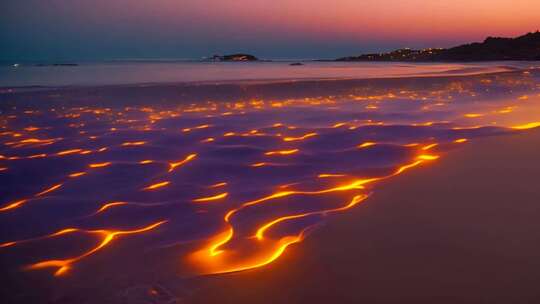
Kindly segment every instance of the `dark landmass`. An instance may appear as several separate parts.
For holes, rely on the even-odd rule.
[[[221,55],[215,55],[209,58],[204,59],[203,61],[227,61],[227,62],[231,61],[235,62],[254,61],[258,61],[259,59],[253,55],[247,54],[237,53],[239,54]]]
[[[493,61],[516,60],[540,60],[540,31],[513,38],[487,37],[482,43],[474,43],[462,45],[446,49],[440,48],[429,48],[420,50],[408,49],[401,49],[386,53],[370,54],[365,54],[358,56],[345,57],[336,59],[336,61],[406,61],[421,62],[444,61]]]
[[[288,65],[293,66],[300,66],[305,65],[303,63],[299,62],[294,62],[296,63],[291,63]]]

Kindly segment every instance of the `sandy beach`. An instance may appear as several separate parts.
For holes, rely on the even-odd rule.
[[[537,287],[539,277],[540,233],[538,227],[540,192],[537,181],[540,174],[540,130],[536,129],[515,135],[479,139],[435,162],[387,181],[361,206],[330,219],[302,243],[287,250],[279,260],[261,269],[214,277],[185,302],[204,303],[460,303],[534,303],[540,300],[540,293]]]

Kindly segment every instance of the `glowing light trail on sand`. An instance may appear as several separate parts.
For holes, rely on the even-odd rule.
[[[170,162],[169,164],[169,168],[168,172],[172,172],[174,170],[178,167],[183,165],[189,162],[197,157],[197,154],[194,153],[189,155],[186,158],[180,161],[176,162]]]
[[[227,192],[216,195],[207,197],[198,198],[193,200],[193,202],[207,202],[211,201],[220,200],[227,197],[228,195],[228,193]]]
[[[312,137],[319,135],[317,133],[313,132],[314,133],[309,133],[299,137],[285,137],[284,136],[283,141],[287,142],[294,141],[296,141],[302,140]]]
[[[288,155],[293,154],[299,152],[299,149],[289,149],[291,150],[287,150],[271,151],[267,152],[264,154],[268,156],[277,155]]]
[[[365,148],[376,145],[376,143],[374,142],[365,142],[357,146],[359,148]]]
[[[69,177],[73,178],[81,176],[86,174],[86,172],[77,172],[75,173],[69,174]]]
[[[209,186],[209,188],[215,188],[222,187],[228,185],[228,183],[226,182],[219,182],[221,183],[217,183]]]
[[[68,233],[79,232],[96,235],[98,235],[101,239],[100,243],[95,247],[78,256],[66,259],[48,260],[35,263],[28,266],[27,269],[57,268],[53,275],[58,276],[65,274],[71,267],[74,263],[91,255],[102,249],[112,242],[116,237],[125,235],[143,233],[154,229],[168,221],[160,221],[142,228],[131,230],[84,230],[73,228],[63,230],[45,237],[54,237]]]
[[[512,127],[513,129],[522,130],[530,129],[540,127],[540,122],[531,122],[526,124],[514,126]]]
[[[91,164],[88,166],[91,168],[99,168],[106,167],[112,164],[110,163],[112,162],[105,162],[101,163],[97,163]]]
[[[344,211],[351,208],[356,205],[365,200],[369,196],[365,195],[358,195],[353,197],[352,201],[346,205],[342,207],[331,209],[309,212],[300,214],[281,217],[276,219],[261,226],[257,231],[255,235],[258,240],[262,240],[264,238],[264,234],[268,229],[277,224],[285,221],[319,214],[324,215],[335,212]]]
[[[194,257],[200,262],[204,264],[210,265],[210,273],[219,273],[239,271],[258,267],[270,263],[281,255],[288,245],[301,241],[303,233],[298,236],[282,238],[278,243],[283,243],[278,246],[268,258],[264,259],[256,259],[256,261],[249,263],[245,263],[241,266],[229,266],[226,262],[220,263],[217,269],[213,259],[222,255],[225,251],[220,248],[230,242],[233,238],[235,234],[231,220],[234,215],[245,208],[260,204],[272,200],[286,197],[294,195],[317,195],[343,191],[362,190],[366,184],[389,178],[402,173],[406,170],[421,164],[425,161],[435,160],[439,156],[425,154],[421,154],[417,156],[415,161],[409,164],[401,166],[393,173],[387,176],[364,179],[358,179],[343,185],[315,191],[297,191],[293,190],[285,191],[280,191],[264,197],[246,202],[240,205],[240,207],[228,210],[223,218],[225,223],[228,227],[225,231],[216,235],[208,246],[195,253]],[[266,224],[259,228],[256,234],[257,239],[262,240],[265,231],[274,225],[280,222],[308,216],[309,213],[281,217]],[[358,195],[353,198],[351,203],[341,208],[320,211],[320,215],[333,210],[338,211],[345,210],[354,206],[367,197],[366,195]],[[284,240],[294,240],[293,242],[284,241]]]
[[[97,210],[94,214],[97,214],[102,212],[112,207],[117,206],[126,205],[129,203],[125,202],[113,202],[105,204]]]
[[[175,207],[173,214],[193,218],[193,223],[200,223],[198,216],[219,220],[217,224],[196,226],[197,236],[177,234],[183,243],[187,239],[195,247],[186,257],[196,269],[195,274],[221,273],[246,270],[267,265],[281,256],[290,245],[301,242],[309,230],[326,215],[347,210],[363,202],[378,182],[440,158],[448,151],[483,134],[509,133],[539,127],[540,121],[527,122],[526,117],[513,118],[523,113],[537,120],[537,114],[525,106],[539,98],[538,92],[521,92],[509,101],[459,104],[461,96],[477,99],[480,93],[469,88],[475,87],[456,80],[439,90],[400,90],[366,93],[356,90],[347,96],[327,96],[282,100],[254,100],[154,106],[129,106],[117,108],[81,107],[74,108],[64,107],[49,111],[14,111],[18,115],[5,115],[0,136],[5,151],[0,157],[0,178],[20,177],[21,189],[34,189],[1,205],[2,216],[20,216],[15,210],[21,206],[20,214],[31,213],[41,200],[37,213],[47,208],[53,213],[59,205],[67,210],[55,214],[70,214],[61,220],[83,221],[80,226],[107,224],[107,228],[87,229],[67,227],[42,237],[19,240],[8,240],[0,244],[1,250],[26,250],[15,245],[39,239],[97,237],[97,244],[92,242],[82,254],[64,259],[46,259],[31,265],[25,269],[53,268],[57,276],[64,274],[80,260],[103,250],[121,236],[146,232],[157,228],[163,221],[131,230],[113,228],[117,220],[128,215],[130,221],[144,219],[153,214],[166,213],[156,218],[166,218]],[[61,170],[50,173],[41,170],[35,174],[48,184],[31,183],[34,178],[27,180],[19,173],[34,165],[47,169],[49,161]],[[41,115],[45,118],[67,120],[66,126],[30,126],[26,115]],[[457,120],[442,121],[431,115],[442,111]],[[507,88],[531,85],[514,79],[505,84]],[[88,196],[85,188],[99,185],[103,190]],[[500,81],[481,78],[482,88]],[[47,138],[51,134],[75,134],[60,138]],[[84,204],[85,208],[65,203],[71,201]],[[310,109],[297,117],[298,109]],[[59,229],[51,222],[52,231]],[[41,243],[32,249],[40,250]]]
[[[56,190],[60,188],[64,184],[57,184],[36,194],[34,195],[37,197],[41,196]]]
[[[147,191],[158,189],[169,185],[170,183],[170,181],[165,181],[157,183],[148,186],[142,189],[142,190]]]

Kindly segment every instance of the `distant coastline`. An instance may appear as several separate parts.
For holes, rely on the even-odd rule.
[[[294,66],[300,66],[310,62],[476,62],[499,61],[540,61],[540,31],[535,31],[514,38],[494,37],[488,37],[482,42],[476,42],[448,48],[433,48],[417,49],[403,48],[388,52],[360,54],[332,59],[264,59],[248,53],[237,53],[221,55],[214,55],[196,59],[180,58],[146,58],[94,60],[86,61],[24,60],[20,61],[6,60],[0,60],[0,66],[9,66],[16,68],[24,66],[47,67],[76,67],[80,65],[97,62],[102,63],[149,62],[154,63],[159,62],[163,63],[178,62],[204,62],[208,63],[221,62],[229,63],[264,62],[282,62]]]
[[[437,48],[415,49],[405,48],[383,53],[372,53],[343,57],[332,60],[311,60],[314,61],[357,61],[398,62],[464,62],[487,61],[536,61],[540,60],[540,32],[536,31],[514,38],[492,37],[488,37],[482,42],[471,43],[449,48]],[[219,61],[230,62],[263,61],[253,55],[247,54],[233,54],[224,56],[216,55],[204,59],[201,61]],[[295,65],[301,65],[296,62]]]
[[[442,48],[430,48],[418,50],[408,48],[395,50],[391,52],[366,54],[339,58],[335,61],[390,61],[421,62],[443,62],[447,61],[458,62],[489,61],[535,61],[540,60],[540,32],[537,31],[514,38],[488,37],[483,42],[466,44],[446,49]]]

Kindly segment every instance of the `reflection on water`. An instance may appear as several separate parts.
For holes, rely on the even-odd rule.
[[[426,90],[422,84],[416,86],[375,88],[367,95],[355,88],[345,95],[287,99],[256,99],[221,102],[208,101],[190,104],[149,104],[142,106],[111,105],[106,108],[83,106],[26,109],[12,108],[2,115],[0,174],[2,197],[0,208],[0,257],[10,278],[13,299],[23,299],[43,293],[49,296],[56,286],[61,286],[59,293],[68,295],[73,282],[102,289],[129,288],[143,280],[158,280],[167,272],[183,278],[245,270],[266,265],[277,259],[293,244],[301,242],[320,223],[365,201],[382,180],[429,165],[449,152],[479,137],[515,132],[540,125],[540,86],[533,70],[497,77],[448,79],[436,90]],[[145,297],[159,296],[164,292],[150,288]],[[33,279],[24,285],[19,277]],[[28,290],[33,285],[47,287]]]

